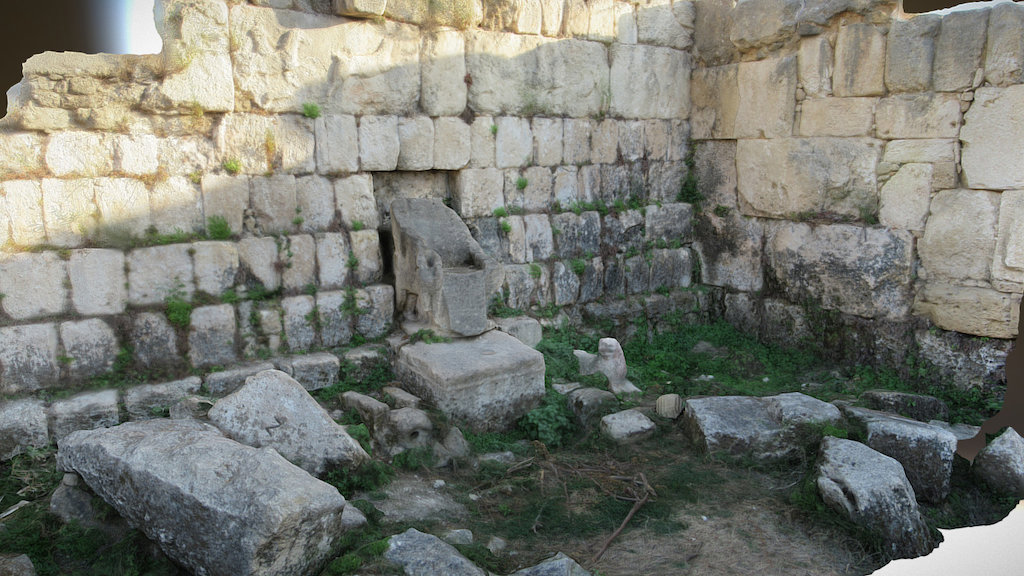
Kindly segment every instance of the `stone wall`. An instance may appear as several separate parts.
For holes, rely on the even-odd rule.
[[[676,200],[687,169],[694,6],[689,2],[550,1],[392,0],[386,3],[342,0],[164,0],[155,11],[165,50],[159,55],[95,55],[43,53],[24,64],[24,80],[10,91],[0,153],[0,395],[21,396],[91,378],[125,361],[145,370],[188,371],[282,353],[338,346],[384,334],[393,320],[389,206],[398,197],[441,197],[460,213],[484,249],[506,264],[505,300],[509,306],[559,308],[573,316],[658,317],[675,308],[707,315],[712,296],[692,289],[691,206]]]
[[[1015,336],[1024,277],[1024,155],[1024,76],[1024,6],[1012,4],[945,15],[902,16],[894,2],[879,0],[840,0],[816,3],[787,0],[696,1],[695,66],[692,79],[692,136],[696,141],[702,209],[695,225],[704,283],[725,289],[726,316],[739,325],[786,342],[801,337],[846,347],[850,357],[902,364],[909,353],[919,354],[954,372],[963,383],[997,380],[1010,337]]]

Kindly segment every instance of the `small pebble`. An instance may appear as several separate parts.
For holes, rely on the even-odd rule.
[[[438,489],[442,488],[446,485],[445,481],[441,479],[438,479],[433,482],[433,487],[434,489]]]

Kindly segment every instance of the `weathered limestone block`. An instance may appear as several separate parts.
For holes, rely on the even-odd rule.
[[[326,174],[358,172],[359,168],[359,151],[358,130],[355,117],[346,115],[324,115],[314,121],[314,132],[316,144],[316,161],[319,172]]]
[[[535,406],[544,394],[544,366],[543,355],[508,335],[497,331],[490,331],[472,339],[458,340],[451,343],[427,344],[421,342],[403,347],[399,350],[396,366],[396,373],[407,389],[435,406],[450,417],[465,421],[472,429],[479,431],[495,431],[507,429],[520,417]]]
[[[672,0],[655,0],[639,7],[636,15],[637,41],[644,44],[650,44],[685,50],[693,44],[693,7],[691,2],[680,2],[673,4]],[[676,17],[675,13],[679,12],[681,16],[685,6],[689,6],[687,13],[688,18],[681,20]]]
[[[427,116],[402,117],[398,121],[399,151],[397,169],[402,170],[429,170],[433,165],[434,126],[432,120]]]
[[[597,115],[607,105],[605,93],[608,75],[607,50],[601,43],[578,40],[556,40],[539,37],[478,30],[467,32],[466,57],[466,71],[472,79],[469,89],[468,104],[479,114],[517,114],[532,116],[542,113],[552,115],[578,117]]]
[[[669,149],[672,145],[671,127],[672,123],[666,120],[646,120],[644,130],[645,154],[647,159],[651,161],[658,161],[667,160],[669,155]]]
[[[923,14],[910,19],[895,19],[890,27],[888,36],[885,69],[885,84],[889,92],[912,92],[928,90],[931,86],[932,68],[935,55],[935,44],[942,17],[934,14]]]
[[[203,381],[197,376],[192,376],[181,380],[136,386],[124,391],[122,398],[129,416],[130,420],[142,420],[165,417],[170,407],[187,397],[198,393]]]
[[[420,532],[412,527],[405,532],[388,538],[388,548],[384,553],[384,558],[389,562],[402,568],[405,574],[450,574],[454,576],[486,576],[486,572],[461,555],[453,546],[432,535]]]
[[[560,551],[558,554],[531,567],[521,569],[512,574],[512,576],[544,576],[550,574],[563,574],[567,576],[583,576],[589,573],[575,561]]]
[[[59,443],[68,435],[79,430],[89,430],[114,426],[119,423],[118,404],[118,395],[116,390],[103,390],[103,391],[83,393],[70,398],[53,402],[49,409],[49,422],[51,438]]]
[[[362,285],[380,281],[383,270],[383,265],[378,231],[373,228],[350,232],[350,236],[352,255],[359,261],[354,271],[357,279]]]
[[[953,162],[957,141],[946,139],[914,139],[910,140],[892,140],[886,144],[882,162],[894,164],[919,163],[936,163]]]
[[[352,336],[351,315],[343,310],[346,305],[346,294],[341,291],[319,291],[316,295],[316,306],[319,317],[321,344],[325,347],[334,347],[346,344],[350,341]]]
[[[806,310],[802,307],[779,299],[770,298],[763,301],[763,321],[761,326],[755,328],[767,337],[779,342],[807,342],[813,337],[808,323]]]
[[[50,137],[46,150],[45,160],[47,167],[52,174],[59,177],[76,175],[81,176],[100,176],[109,173],[113,168],[113,160],[114,156],[110,147],[111,141],[106,139],[100,134],[85,132],[67,131],[57,133]]]
[[[40,182],[24,180],[16,180],[0,183],[0,189],[3,193],[8,219],[10,223],[10,240],[19,245],[30,245],[43,242],[46,237],[42,210],[43,202]]]
[[[619,136],[619,122],[609,118],[601,121],[594,125],[590,133],[590,146],[589,161],[598,164],[612,164],[618,162]]]
[[[986,446],[976,457],[973,463],[972,472],[992,488],[1001,493],[1021,497],[1024,493],[1024,440],[1011,426],[1002,434]]]
[[[799,136],[829,136],[842,137],[871,135],[874,124],[874,115],[877,98],[823,98],[806,100],[802,104],[799,128]]]
[[[865,444],[875,450],[897,460],[902,465],[918,499],[933,503],[941,502],[950,492],[953,457],[956,450],[957,439],[950,431],[914,420],[862,408],[846,407],[844,411],[847,417],[864,427],[866,433]]]
[[[86,236],[94,231],[96,219],[99,215],[98,208],[94,202],[94,179],[85,178],[70,180],[47,178],[41,182],[43,212],[47,239],[50,243],[63,246],[77,246],[82,244]]]
[[[1024,141],[1024,85],[1015,85],[1004,89],[984,87],[976,90],[974,103],[964,117],[964,125],[961,131],[963,176],[965,185],[969,187],[999,190],[1024,188],[1024,149],[1021,145]]]
[[[590,13],[587,34],[588,39],[600,42],[612,42],[615,38],[615,4],[614,0],[588,0],[587,6]]]
[[[759,458],[771,458],[783,455],[791,448],[783,443],[783,427],[770,416],[766,406],[760,398],[731,396],[687,399],[681,419],[684,427],[693,442],[709,453],[727,451],[733,454],[749,453]]]
[[[755,216],[786,217],[799,213],[826,211],[860,217],[862,209],[871,209],[877,204],[876,175],[877,162],[881,152],[881,141],[865,138],[787,138],[771,140],[740,140],[737,144],[736,159],[740,205],[743,214]]]
[[[197,307],[192,311],[188,339],[189,348],[188,357],[192,365],[196,367],[206,367],[229,364],[236,360],[235,343],[236,322],[233,307],[228,304]]]
[[[32,132],[16,132],[6,131],[0,138],[0,175],[7,179],[26,173],[34,172],[42,167],[43,157],[43,136]]]
[[[230,437],[244,444],[258,448],[273,448],[288,460],[315,476],[323,475],[331,467],[352,467],[370,458],[356,441],[349,436],[343,427],[335,423],[299,383],[285,373],[275,370],[268,370],[249,377],[240,389],[219,400],[209,412],[210,421]]]
[[[319,271],[319,289],[334,290],[342,288],[346,283],[349,272],[347,265],[349,250],[349,244],[344,233],[323,233],[315,236],[316,242],[316,252]]]
[[[798,80],[805,94],[810,97],[829,95],[832,90],[832,69],[833,49],[826,36],[820,35],[801,39],[797,55],[798,65]]]
[[[423,110],[428,116],[456,116],[462,113],[466,106],[468,90],[466,82],[465,40],[462,34],[453,30],[435,30],[424,35],[423,48],[421,55],[421,76],[422,82],[420,103]]]
[[[297,207],[295,181],[294,175],[278,174],[278,175],[253,177],[251,181],[251,201],[253,214],[256,219],[256,226],[264,233],[270,234],[287,232],[293,230],[295,226],[293,222],[297,215]]]
[[[688,97],[690,86],[691,59],[688,53],[664,47],[616,44],[611,47],[610,92],[610,111],[613,116],[625,118],[688,118],[690,111],[690,101]]]
[[[990,12],[987,39],[987,49],[985,57],[985,80],[996,86],[1006,86],[1019,83],[1024,79],[1024,37],[1020,33],[1024,23],[1024,6],[1014,3],[1004,5],[995,5]]]
[[[271,291],[277,290],[281,285],[281,279],[277,241],[272,236],[262,237],[246,238],[236,243],[241,267],[249,274],[251,278],[260,283],[266,290]]]
[[[102,431],[80,432],[65,439],[57,454],[60,468],[78,473],[95,492],[116,508],[119,514],[155,541],[175,562],[197,573],[214,574],[280,575],[314,573],[325,563],[342,531],[342,513],[346,501],[332,486],[316,480],[271,449],[254,449],[225,438],[211,426],[194,421],[161,419],[129,423]]]
[[[601,195],[601,174],[602,166],[598,165],[584,165],[579,167],[578,174],[578,184],[579,194],[581,201],[592,202],[597,200]]]
[[[626,162],[632,162],[637,161],[644,157],[645,147],[644,129],[645,121],[621,121],[617,122],[618,128],[618,145],[619,157]]]
[[[68,265],[56,252],[47,251],[38,253],[19,253],[0,259],[0,293],[5,295],[0,301],[3,311],[16,320],[23,320],[64,313],[67,307],[67,297]]]
[[[475,218],[491,216],[496,209],[504,205],[502,172],[495,168],[485,168],[481,169],[463,169],[456,174],[454,202],[457,212],[464,218]]]
[[[46,408],[42,400],[30,399],[23,399],[5,402],[0,407],[0,461],[6,461],[24,452],[25,448],[45,448],[49,443]]]
[[[200,189],[188,176],[173,176],[164,181],[155,183],[150,194],[150,221],[159,234],[170,234],[180,230],[188,232],[192,231],[199,232],[204,229],[203,212],[203,201]]]
[[[563,259],[580,257],[586,254],[597,254],[600,248],[600,215],[596,212],[585,212],[578,216],[570,212],[566,212],[551,216],[551,224],[559,229],[560,233],[556,238],[558,254]]]
[[[736,141],[705,141],[695,145],[694,157],[698,189],[709,206],[721,205],[732,210],[737,208],[737,196]]]
[[[555,169],[552,193],[554,201],[559,203],[559,206],[566,207],[570,206],[574,203],[579,201],[580,196],[579,191],[579,171],[577,167],[573,166],[558,166]]]
[[[324,388],[337,383],[341,364],[339,358],[333,354],[325,352],[278,358],[274,360],[275,367],[295,380],[307,391],[312,391]]]
[[[922,265],[927,272],[929,279],[963,279],[988,280],[995,247],[997,215],[999,204],[999,193],[971,190],[944,190],[935,195],[931,202],[930,215],[918,248]]]
[[[380,224],[380,217],[374,197],[372,176],[368,174],[356,174],[334,180],[334,204],[341,215],[346,228],[352,230],[358,228],[377,229]]]
[[[499,330],[508,334],[514,337],[524,344],[532,348],[536,346],[542,338],[542,328],[539,322],[535,319],[525,316],[519,316],[507,318],[495,318],[494,320]]]
[[[478,335],[486,329],[486,311],[490,296],[501,286],[503,273],[500,265],[485,254],[455,213],[439,201],[430,199],[401,199],[392,204],[392,232],[395,246],[396,310],[444,331],[466,336]]]
[[[736,136],[742,138],[772,138],[792,136],[795,105],[795,92],[797,81],[797,60],[795,55],[752,62],[743,62],[738,65],[738,79],[739,99],[736,120]]]
[[[144,96],[143,107],[150,109],[171,109],[197,104],[207,111],[226,112],[234,109],[234,85],[232,81],[232,61],[229,51],[228,6],[220,2],[204,1],[195,3],[178,2],[163,4],[158,7],[156,22],[164,44],[163,65],[167,74],[157,88]]]
[[[104,373],[112,367],[119,351],[119,342],[112,328],[105,321],[96,318],[74,322],[63,322],[60,326],[60,335],[64,350],[64,362],[66,362],[69,377],[78,380],[84,379]]]
[[[194,271],[188,245],[181,244],[136,249],[129,253],[127,260],[129,289],[128,294],[129,302],[134,305],[158,304],[173,293],[188,300],[194,292]]]
[[[949,420],[949,408],[945,402],[937,398],[931,396],[884,390],[870,390],[861,394],[860,399],[866,402],[868,408],[875,410],[894,413],[923,422],[929,422],[934,419],[943,420]]]
[[[659,206],[654,205],[647,208],[645,223],[645,237],[647,241],[656,242],[662,241],[670,243],[675,242],[685,243],[690,240],[692,225],[693,209],[690,204],[682,203],[664,203]]]
[[[55,384],[59,375],[59,367],[57,359],[58,341],[57,330],[55,324],[35,324],[4,327],[0,327],[0,392],[7,394],[16,394],[38,390]]]
[[[650,265],[650,290],[654,291],[667,288],[672,289],[690,287],[692,280],[693,265],[689,248],[679,248],[677,249],[656,249],[652,250],[653,256]]]
[[[501,168],[511,168],[529,165],[533,163],[533,141],[529,119],[523,118],[503,116],[495,119],[497,130],[495,141],[496,167]]]
[[[551,257],[554,251],[553,236],[547,214],[529,214],[523,217],[527,262],[544,261]]]
[[[593,124],[591,120],[586,118],[565,118],[563,122],[563,160],[565,164],[580,165],[592,162],[591,151],[591,141],[593,129]]]
[[[134,349],[134,359],[140,367],[151,369],[158,369],[172,367],[180,364],[182,360],[177,346],[175,332],[164,314],[152,312],[142,312],[135,315],[132,322],[131,339]]]
[[[854,522],[880,535],[886,542],[887,551],[897,557],[914,557],[927,554],[934,546],[927,527],[919,511],[914,492],[900,463],[857,442],[826,436],[821,445],[817,484],[820,495],[828,505],[838,512],[846,515]]]
[[[838,408],[830,404],[798,392],[791,392],[763,398],[765,405],[770,416],[778,422],[789,425],[837,424],[842,418],[842,414]]]
[[[203,212],[207,219],[214,216],[224,218],[233,233],[240,233],[243,229],[243,219],[245,211],[249,207],[250,193],[250,187],[249,178],[244,176],[233,176],[214,174],[204,174],[201,181]]]
[[[879,101],[876,110],[876,132],[878,137],[887,139],[908,138],[955,138],[959,132],[960,118],[960,101],[956,94],[940,94],[900,95],[884,98]]]
[[[312,296],[302,295],[284,298],[281,301],[282,318],[281,318],[288,349],[293,352],[306,351],[315,345],[317,336],[315,324],[315,301]]]
[[[274,364],[270,362],[255,362],[234,367],[220,371],[207,373],[204,379],[204,385],[211,395],[215,397],[223,397],[235,391],[243,386],[248,378],[268,370],[275,370]]]
[[[931,198],[933,175],[933,164],[910,163],[902,166],[882,187],[880,192],[879,221],[883,226],[913,231],[924,231]]]
[[[551,282],[555,305],[560,306],[570,305],[575,303],[577,299],[579,291],[579,277],[571,268],[561,261],[556,261],[551,267]]]
[[[833,92],[838,97],[858,96],[880,96],[884,94],[884,81],[886,44],[885,35],[876,27],[867,23],[858,23],[840,27],[836,41],[835,58],[835,67],[833,79]]]
[[[837,309],[845,313],[870,318],[900,319],[909,311],[911,301],[910,286],[913,258],[913,240],[909,232],[875,228],[865,228],[842,224],[812,227],[806,224],[786,222],[769,231],[766,246],[769,273],[774,274],[794,302],[813,297],[826,309]]]
[[[728,287],[743,291],[756,291],[761,289],[763,285],[762,263],[764,228],[762,221],[756,218],[747,218],[731,212],[724,217],[704,214],[698,224],[698,228],[709,233],[702,233],[694,244],[701,266],[701,281],[709,285]]]
[[[563,151],[562,139],[563,129],[563,120],[559,118],[538,118],[533,119],[531,129],[533,137],[533,156],[537,165],[542,166],[557,166],[562,163]]]
[[[317,175],[310,175],[296,178],[296,216],[301,219],[297,227],[302,232],[310,233],[326,229],[331,226],[335,215],[335,191],[330,179]],[[292,219],[295,225],[296,219]]]
[[[151,224],[150,195],[145,185],[139,180],[128,178],[97,178],[95,182],[96,205],[99,213],[98,233],[102,235],[106,231],[115,231],[126,232],[136,236],[143,236]]]
[[[935,47],[935,53],[933,69],[933,86],[936,91],[945,92],[956,92],[972,87],[976,71],[981,65],[981,58],[985,51],[989,13],[988,9],[960,11],[947,14],[943,16]]]
[[[443,117],[434,119],[433,166],[434,170],[460,170],[469,164],[472,153],[472,139],[470,126],[458,117]]]
[[[607,415],[600,419],[600,428],[602,433],[614,442],[622,444],[637,441],[652,435],[656,431],[656,426],[648,417],[638,410],[634,409],[630,409]]]
[[[991,269],[993,281],[997,288],[1003,283],[1020,284],[1024,283],[1024,231],[1020,225],[1024,218],[1024,191],[1018,190],[1004,191],[1001,196],[995,255]]]
[[[238,250],[233,242],[217,241],[193,242],[192,246],[196,283],[196,289],[207,294],[218,296],[228,289],[232,288],[239,268]]]
[[[495,139],[497,128],[492,116],[476,116],[470,126],[470,140],[471,146],[469,168],[493,168],[495,164]]]
[[[1019,301],[1010,294],[986,288],[963,286],[932,280],[925,284],[924,288],[917,296],[913,310],[915,314],[926,316],[939,328],[992,338],[1014,338],[1017,324],[1014,318],[1019,308]]]
[[[400,141],[397,116],[362,116],[359,123],[359,144],[361,169],[367,171],[391,171],[396,169],[400,152]]]
[[[618,401],[612,392],[595,388],[575,388],[566,394],[567,403],[578,424],[588,428],[594,426],[601,419],[618,407]]]
[[[215,136],[217,148],[220,157],[225,160],[234,160],[239,163],[242,173],[261,174],[274,169],[274,154],[270,153],[271,143],[276,150],[276,133],[279,119],[275,116],[247,113],[227,114],[216,128]]]
[[[366,17],[379,16],[383,15],[388,2],[387,0],[332,0],[334,13],[341,16],[358,17]]]

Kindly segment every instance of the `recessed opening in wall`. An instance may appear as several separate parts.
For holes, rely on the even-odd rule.
[[[988,0],[973,2],[961,0],[903,0],[902,5],[903,11],[909,14],[930,13],[941,14],[945,14],[953,11],[977,9],[1001,3],[1017,1],[1020,0]]]
[[[31,56],[48,51],[67,51],[87,53],[143,54],[161,52],[162,42],[157,33],[153,16],[154,0],[44,0],[40,2],[4,2],[4,18],[0,24],[0,87],[6,89],[18,83],[22,77],[22,64]]]

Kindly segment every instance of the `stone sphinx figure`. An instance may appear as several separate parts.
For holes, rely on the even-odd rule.
[[[640,389],[627,380],[627,368],[625,358],[619,342],[613,338],[602,338],[599,342],[597,356],[581,350],[574,350],[574,356],[578,359],[581,375],[587,375],[601,373],[607,377],[609,384],[609,389],[617,396],[642,393]]]

